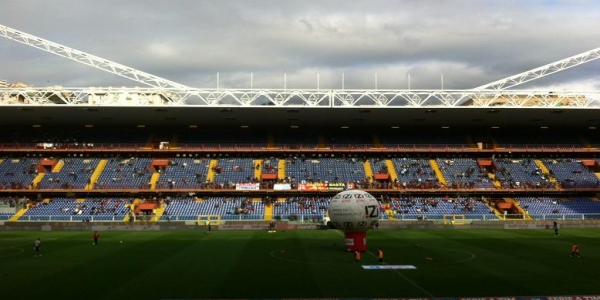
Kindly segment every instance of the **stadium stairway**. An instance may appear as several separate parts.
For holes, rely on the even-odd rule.
[[[52,173],[57,173],[61,171],[64,165],[64,160],[60,159],[54,167],[53,166]]]
[[[487,205],[490,210],[494,213],[499,220],[503,219],[502,218],[502,214],[496,207],[492,206],[488,203]]]
[[[74,201],[77,203],[84,203],[86,199],[84,198],[78,198]]]
[[[548,169],[541,160],[537,159],[534,160],[537,166],[541,169],[543,174],[547,176],[552,184],[556,184],[557,181],[556,180],[553,176],[551,176]]]
[[[286,169],[285,171],[286,164],[286,160],[284,159],[280,159],[278,162],[278,179],[284,179],[286,176]]]
[[[394,212],[394,210],[390,208],[387,208],[385,212],[388,217],[389,220],[397,220],[396,215]]]
[[[96,168],[92,174],[90,178],[90,183],[86,185],[84,189],[87,190],[92,190],[98,178],[104,169],[107,164],[108,160],[109,159],[101,159]]]
[[[22,208],[9,219],[8,222],[15,222],[28,211],[28,206],[25,206]]]
[[[135,209],[141,201],[139,198],[136,198],[132,204],[128,204],[124,206],[127,207],[129,207],[131,211],[135,213]],[[129,213],[127,213],[124,218],[123,221],[124,222],[129,222],[131,218],[131,214]]]
[[[154,216],[151,221],[154,222],[158,222],[163,214],[166,208],[166,205],[162,204],[161,205],[153,211],[155,212]]]
[[[600,179],[600,172],[596,172],[595,174],[598,179]]]
[[[365,176],[368,178],[373,178],[373,174],[370,162],[367,160],[365,160],[363,164],[364,166]]]
[[[262,172],[263,160],[261,159],[255,159],[253,163],[254,167],[255,165],[254,172],[254,178],[261,178]],[[257,168],[256,166],[258,165],[259,167]]]
[[[496,188],[500,189],[501,188],[501,184],[497,179],[496,181],[496,177],[494,173],[488,173],[488,176],[490,180],[492,180],[493,183]]]
[[[33,179],[32,183],[31,188],[37,187],[42,180],[45,175],[45,173],[38,173],[34,179]]]
[[[388,172],[390,175],[390,180],[393,182],[398,178],[397,173],[394,167],[393,163],[390,159],[386,159],[385,161],[388,171]]]
[[[215,174],[214,168],[217,166],[218,162],[218,160],[216,159],[211,159],[209,165],[208,174],[207,172],[206,178],[208,182],[214,182]]]
[[[447,186],[447,183],[435,159],[430,159],[429,162],[431,167],[434,171],[438,180],[443,186]]]
[[[152,174],[150,183],[150,189],[152,190],[156,189],[156,185],[161,175],[160,173],[156,172]]]
[[[264,206],[264,219],[265,221],[269,221],[273,220],[274,207],[273,203],[269,203]],[[279,202],[279,199],[278,200]]]
[[[504,199],[508,200],[508,202],[512,203],[514,207],[516,207],[520,214],[521,213],[523,215],[525,220],[533,220],[533,218],[529,215],[527,211],[521,207],[519,201],[518,203],[515,199],[508,197],[506,198]]]

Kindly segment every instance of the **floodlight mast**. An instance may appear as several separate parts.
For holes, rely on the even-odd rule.
[[[65,58],[135,81],[153,87],[164,89],[193,90],[193,88],[141,71],[135,69],[109,60],[74,49],[33,35],[25,33],[9,27],[0,24],[0,36]]]

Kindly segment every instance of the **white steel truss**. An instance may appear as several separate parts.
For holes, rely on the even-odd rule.
[[[552,74],[577,66],[599,58],[600,58],[600,47],[595,49],[578,54],[552,63],[511,76],[474,88],[476,90],[502,90],[510,88]]]
[[[190,87],[129,67],[97,56],[93,55],[29,34],[17,30],[0,24],[0,36],[44,51],[56,55],[111,73],[150,86],[160,88],[191,89]]]
[[[599,92],[506,91],[506,89],[600,58],[600,47],[532,70],[531,70],[483,85],[471,90],[328,90],[288,90],[264,89],[258,90],[218,89],[214,90],[193,88],[105,59],[4,26],[0,24],[0,36],[7,38],[32,47],[147,85],[154,88],[0,88],[0,105],[49,105],[64,104],[69,105],[130,106],[145,105],[166,106],[170,105],[221,106],[251,106],[270,105],[288,107],[352,107],[356,106],[379,107],[470,106],[483,107],[492,106],[525,107],[553,107],[560,106],[583,107],[599,107]]]
[[[473,90],[493,90],[502,91],[546,76],[552,74],[595,60],[600,58],[600,47],[599,47],[552,63],[514,75],[486,84],[474,88]],[[455,102],[457,106],[469,105],[469,95],[463,95],[459,100]]]
[[[144,88],[31,88],[0,88],[0,105],[11,106],[39,105],[43,106],[64,105],[98,106],[172,106],[225,107],[248,107],[269,106],[297,108],[360,107],[456,107],[459,100],[468,99],[466,104],[473,107],[515,107],[548,108],[566,107],[581,108],[600,108],[600,91],[580,92],[561,91],[556,92],[529,90],[510,90],[504,91],[484,90],[480,91],[470,90],[322,90],[265,90],[203,89],[187,90]]]

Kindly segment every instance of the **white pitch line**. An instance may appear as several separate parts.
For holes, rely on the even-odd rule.
[[[426,294],[431,298],[434,298],[434,295],[432,294],[416,283],[408,278],[397,270],[395,269],[393,269],[393,271],[404,279],[411,284]],[[366,252],[372,255],[373,257],[377,258],[377,257],[374,253],[370,252]],[[342,235],[341,231],[337,231],[338,234]]]
[[[5,250],[14,249],[20,252],[11,253],[3,255],[0,255],[0,258],[4,258],[16,256],[21,254],[25,252],[25,250],[19,247],[9,246],[11,247],[0,248],[0,253]]]
[[[393,269],[394,272],[403,278],[408,282],[426,294],[431,298],[434,298],[434,295],[429,292],[419,285],[407,277],[398,270],[397,269]],[[375,254],[369,251],[366,252],[370,254],[375,258],[378,258]],[[382,263],[385,264],[385,263],[386,262]]]

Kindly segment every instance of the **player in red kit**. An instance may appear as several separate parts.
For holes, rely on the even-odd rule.
[[[578,243],[573,243],[572,248],[572,252],[570,256],[571,257],[575,257],[575,255],[578,259],[580,256],[579,252],[579,248],[577,244]]]
[[[95,231],[93,235],[93,245],[96,245],[94,246],[98,245],[99,235],[98,231]]]

